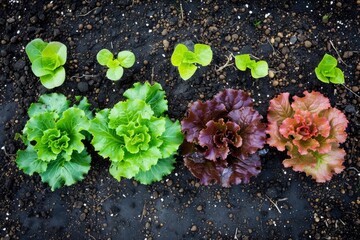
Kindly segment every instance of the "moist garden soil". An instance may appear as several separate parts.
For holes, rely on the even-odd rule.
[[[70,1],[0,0],[0,147],[0,239],[360,239],[360,204],[359,105],[360,69],[359,0],[331,1],[292,0],[276,1],[165,0],[153,1],[125,0],[113,1]],[[94,109],[111,107],[123,98],[122,93],[138,81],[159,82],[166,92],[169,103],[169,117],[180,120],[185,116],[188,105],[198,99],[207,100],[226,87],[248,91],[254,99],[255,107],[264,117],[265,122],[269,100],[281,92],[300,95],[306,90],[317,90],[330,98],[331,104],[345,113],[349,122],[347,130],[348,138],[343,146],[347,153],[344,164],[345,170],[326,183],[317,183],[305,175],[281,166],[286,154],[266,146],[262,156],[262,172],[249,183],[225,188],[218,186],[201,186],[184,166],[182,157],[178,155],[175,170],[162,181],[146,186],[131,180],[116,181],[108,172],[109,160],[101,158],[92,148],[92,167],[83,182],[51,192],[49,186],[41,182],[38,175],[28,176],[17,169],[15,162],[16,151],[24,147],[19,140],[15,140],[16,134],[21,132],[27,120],[27,109],[41,94],[55,92],[63,93],[71,99],[78,95],[87,96]],[[30,64],[24,50],[27,43],[38,37],[46,41],[59,41],[68,46],[68,60],[65,66],[67,78],[62,86],[52,90],[45,89],[31,71]],[[211,45],[214,55],[211,65],[199,69],[189,81],[181,80],[177,71],[169,61],[176,43],[184,43],[203,43]],[[132,69],[126,69],[122,80],[114,82],[105,78],[106,69],[96,62],[96,53],[105,47],[115,54],[122,50],[132,50],[138,59]],[[249,72],[238,71],[231,65],[221,69],[227,63],[227,57],[240,53],[249,53],[268,62],[271,72],[268,77],[253,80]],[[322,83],[315,78],[314,69],[326,52],[337,57],[346,79],[345,86]]]

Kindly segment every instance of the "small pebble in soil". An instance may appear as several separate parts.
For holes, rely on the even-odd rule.
[[[275,72],[271,70],[269,70],[269,74],[268,72],[269,78],[274,78],[275,74]]]
[[[193,232],[197,231],[197,226],[195,225],[194,224],[191,228],[192,233]]]
[[[296,36],[292,36],[290,39],[290,44],[295,44],[297,40],[297,37]]]
[[[89,87],[88,83],[86,82],[79,82],[77,86],[80,92],[84,93],[88,91]]]
[[[278,80],[274,80],[272,83],[272,87],[273,85],[275,87],[279,85],[279,81]]]
[[[311,41],[307,40],[304,42],[304,44],[306,48],[310,48],[312,45]]]

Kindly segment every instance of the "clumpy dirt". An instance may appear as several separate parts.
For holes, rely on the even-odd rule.
[[[109,1],[48,1],[0,0],[0,113],[0,166],[0,239],[360,239],[360,171],[359,138],[360,36],[360,2],[355,0],[316,1],[306,0],[266,1],[175,0],[149,1],[131,0]],[[72,99],[77,95],[88,96],[93,109],[110,107],[123,98],[122,93],[138,81],[160,82],[166,92],[169,102],[169,116],[175,119],[183,118],[189,103],[198,99],[209,99],[225,87],[247,90],[255,100],[255,108],[265,117],[269,100],[282,91],[300,95],[305,90],[318,90],[331,99],[331,104],[345,113],[349,121],[347,142],[343,145],[347,153],[344,164],[346,169],[327,183],[318,184],[301,173],[297,173],[281,165],[286,155],[266,146],[262,160],[262,171],[250,184],[234,186],[227,189],[216,186],[201,186],[183,165],[182,158],[178,156],[175,171],[160,182],[147,186],[129,180],[115,181],[108,172],[109,162],[92,151],[92,168],[83,182],[51,192],[46,184],[41,183],[39,175],[27,176],[16,168],[15,153],[23,145],[15,139],[15,133],[20,133],[27,120],[27,108],[43,93],[60,92]],[[24,49],[27,43],[38,36],[46,41],[60,41],[68,46],[67,79],[63,85],[53,90],[45,89],[31,71]],[[170,57],[176,43],[187,42],[210,44],[215,55],[210,66],[200,68],[189,81],[180,80],[176,69],[170,64]],[[126,70],[121,81],[113,82],[105,78],[105,69],[96,62],[96,53],[103,48],[108,48],[114,53],[127,49],[133,51],[138,59],[135,66]],[[268,62],[271,70],[269,77],[253,80],[249,71],[241,72],[230,66],[218,71],[231,54],[249,53]],[[339,67],[345,72],[346,86],[320,83],[316,78],[313,70],[326,52],[340,59]],[[329,16],[327,21],[321,18]]]

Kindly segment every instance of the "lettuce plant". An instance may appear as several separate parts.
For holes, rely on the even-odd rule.
[[[65,70],[63,66],[66,62],[67,56],[67,49],[65,45],[60,42],[45,42],[41,39],[37,38],[28,43],[25,49],[29,59],[32,64],[31,68],[34,74],[38,77],[40,77],[40,80],[43,86],[49,89],[57,87],[63,84],[65,80]]]
[[[85,137],[85,132],[90,126],[89,117],[93,116],[89,109],[89,104],[85,98],[77,105],[71,107],[69,102],[64,95],[55,93],[51,94],[42,95],[37,103],[32,103],[28,111],[29,119],[25,126],[21,137],[27,148],[17,152],[16,162],[19,168],[29,175],[36,173],[40,174],[42,181],[48,183],[53,191],[54,190],[64,185],[69,186],[83,179],[85,174],[89,171],[91,159],[89,155],[86,151],[82,141]]]
[[[196,72],[197,68],[196,64],[201,64],[199,65],[205,66],[209,65],[212,60],[212,52],[211,47],[205,44],[194,44],[194,51],[190,51],[184,44],[178,44],[175,48],[173,53],[171,57],[171,62],[173,66],[178,67],[178,69],[180,76],[183,80],[187,80]]]
[[[318,65],[315,69],[315,73],[318,79],[323,82],[325,83],[329,83],[330,82],[336,84],[343,84],[345,80],[344,79],[344,74],[341,69],[337,68],[337,59],[332,56],[328,54],[325,54],[322,59]]]
[[[135,62],[135,54],[130,51],[123,51],[119,52],[117,58],[115,58],[115,60],[113,55],[110,51],[106,49],[103,49],[98,52],[97,57],[98,64],[108,67],[107,74],[106,72],[106,77],[111,80],[116,81],[120,80],[123,74],[123,68],[129,68],[133,66]]]
[[[266,126],[261,121],[262,117],[258,112],[253,109],[252,99],[245,92],[240,90],[227,89],[217,94],[212,100],[205,102],[199,101],[193,103],[188,110],[187,116],[182,120],[181,125],[185,138],[182,150],[184,157],[185,164],[194,176],[200,179],[200,183],[206,185],[213,183],[219,183],[226,188],[243,182],[248,184],[251,176],[256,176],[260,171],[261,165],[257,150],[263,147],[266,137],[265,130]]]
[[[158,83],[151,85],[146,82],[145,84],[135,83],[133,88],[126,90],[124,95],[128,100],[119,102],[111,109],[104,109],[97,113],[95,118],[91,121],[91,125],[89,130],[93,137],[92,143],[96,151],[105,158],[109,158],[111,162],[110,170],[110,174],[119,181],[122,177],[130,179],[134,178],[144,184],[148,184],[154,181],[159,181],[163,176],[168,174],[173,170],[174,156],[183,140],[179,122],[172,122],[164,113],[168,108],[164,92]]]
[[[266,61],[262,60],[259,61],[253,60],[250,59],[250,55],[248,54],[241,54],[243,55],[239,55],[235,56],[235,65],[238,69],[242,71],[246,71],[247,68],[251,69],[251,74],[253,78],[260,78],[264,77],[268,75],[268,65]]]
[[[309,175],[318,182],[324,182],[330,180],[334,173],[339,173],[345,168],[342,164],[344,160],[345,151],[339,147],[339,143],[345,142],[347,135],[345,131],[348,122],[344,114],[336,108],[332,108],[328,98],[324,97],[321,93],[314,91],[310,93],[306,90],[303,97],[294,96],[291,104],[289,98],[289,93],[283,93],[271,100],[267,117],[269,123],[267,128],[267,132],[270,136],[267,141],[268,145],[276,147],[280,151],[286,150],[290,158],[283,161],[284,167],[292,167],[294,171],[304,172]]]

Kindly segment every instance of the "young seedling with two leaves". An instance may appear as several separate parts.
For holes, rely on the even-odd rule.
[[[193,76],[197,69],[196,63],[202,65],[200,66],[205,66],[209,65],[212,60],[213,53],[212,52],[211,47],[205,44],[194,44],[194,51],[190,51],[184,44],[178,44],[175,48],[173,53],[171,57],[171,62],[173,66],[178,67],[178,69],[180,76],[183,80],[187,80]]]
[[[117,58],[114,59],[114,55],[108,50],[107,49],[103,49],[98,52],[97,57],[97,61],[98,61],[100,65],[108,67],[109,69],[107,70],[106,77],[111,80],[116,81],[120,80],[123,75],[123,68],[129,68],[133,66],[135,62],[135,54],[130,51],[123,51],[119,52]]]
[[[49,89],[52,89],[59,86],[63,84],[65,80],[65,70],[63,66],[66,62],[67,56],[67,47],[63,43],[54,41],[49,43],[45,42],[41,39],[38,38],[33,40],[27,44],[25,49],[26,53],[32,64],[31,68],[34,74],[38,77],[40,77],[40,80],[43,86]]]
[[[325,83],[342,84],[344,83],[344,74],[341,69],[340,70],[337,66],[337,59],[331,55],[327,54],[326,53],[318,65],[315,69],[315,73],[318,79],[323,82]]]
[[[268,75],[268,65],[266,61],[262,60],[259,61],[253,60],[250,58],[250,54],[241,54],[243,55],[239,55],[235,56],[235,65],[238,69],[242,71],[246,71],[247,68],[251,69],[251,74],[253,78],[260,78],[264,77]]]

